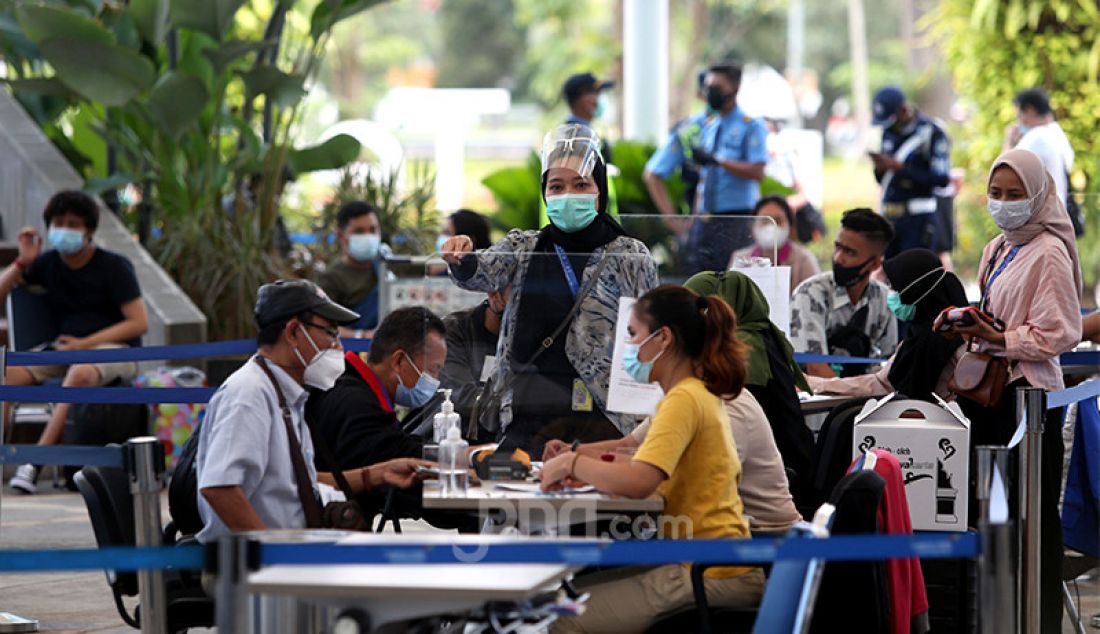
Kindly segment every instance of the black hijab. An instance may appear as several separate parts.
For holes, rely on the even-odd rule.
[[[901,303],[917,305],[915,315],[909,323],[906,337],[900,344],[888,374],[888,380],[896,391],[911,398],[931,401],[939,376],[950,361],[962,339],[951,341],[932,330],[932,323],[942,310],[951,306],[966,306],[968,302],[962,284],[952,272],[942,272],[942,263],[936,254],[926,249],[909,249],[883,263],[883,268],[892,288],[900,293]]]
[[[623,235],[627,235],[622,226],[608,214],[608,189],[606,168],[601,161],[596,161],[591,175],[596,184],[599,193],[597,204],[597,217],[590,225],[576,232],[566,232],[557,227],[551,222],[541,230],[536,250],[544,251],[550,249],[552,244],[560,245],[567,253],[589,253]],[[541,181],[544,202],[547,176],[544,172]]]

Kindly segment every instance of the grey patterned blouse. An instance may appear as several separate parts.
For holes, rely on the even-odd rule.
[[[629,433],[637,423],[636,416],[609,412],[606,407],[616,322],[620,297],[639,297],[658,285],[656,265],[645,245],[636,239],[621,236],[592,252],[579,281],[582,287],[594,273],[601,258],[606,252],[610,257],[592,291],[582,301],[579,312],[568,328],[565,344],[566,356],[592,396],[594,403],[623,434]],[[521,289],[539,236],[539,231],[512,230],[501,240],[488,249],[476,252],[476,272],[466,279],[459,279],[454,269],[450,270],[451,278],[459,288],[480,292],[489,292],[506,288]],[[513,368],[512,348],[518,312],[519,302],[509,301],[506,307],[498,340],[496,369],[493,378],[493,385],[509,385],[512,380]],[[501,428],[505,430],[512,420],[513,393],[510,389],[501,398]]]

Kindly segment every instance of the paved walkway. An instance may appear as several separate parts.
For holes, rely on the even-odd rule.
[[[0,574],[0,611],[40,620],[40,631],[49,632],[80,633],[89,632],[132,633],[136,631],[125,624],[117,613],[111,592],[103,572],[92,572]],[[0,505],[0,549],[95,548],[95,539],[82,498],[76,493],[49,490],[49,482],[42,482],[44,492],[34,496],[22,496],[5,487]],[[127,604],[132,609],[135,599]]]
[[[100,572],[0,574],[0,611],[40,620],[40,631],[72,633],[132,633],[118,615],[104,574]],[[5,487],[0,510],[0,549],[95,548],[95,540],[82,499],[75,493],[48,490],[35,496],[20,496]],[[1089,616],[1100,613],[1100,580],[1093,578],[1078,583],[1087,632],[1100,634],[1100,628],[1087,628]],[[1064,634],[1073,634],[1072,628],[1066,623],[1063,628]]]

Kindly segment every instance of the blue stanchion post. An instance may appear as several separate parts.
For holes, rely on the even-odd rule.
[[[978,530],[981,540],[981,548],[978,559],[978,589],[979,605],[983,608],[979,615],[980,634],[1016,634],[1019,630],[1016,594],[1017,584],[1013,553],[1016,543],[1016,523],[1011,520],[1008,511],[1008,495],[1006,478],[1009,471],[1010,450],[1006,447],[980,446],[976,448],[977,460],[977,475],[976,496],[978,507]]]
[[[1041,587],[1040,580],[1041,534],[1040,522],[1041,508],[1041,445],[1046,409],[1046,392],[1042,388],[1026,387],[1017,390],[1017,407],[1026,419],[1026,429],[1019,469],[1020,515],[1022,543],[1020,547],[1020,602],[1023,614],[1020,632],[1027,634],[1041,634]]]
[[[126,452],[130,486],[134,508],[136,545],[140,547],[163,546],[162,528],[159,497],[165,466],[163,447],[155,436],[131,438],[126,444]],[[167,607],[166,590],[163,569],[145,569],[138,571],[139,590],[141,601],[141,631],[145,634],[167,634]]]
[[[245,634],[251,631],[249,616],[249,612],[246,608],[248,597],[247,586],[249,538],[240,534],[230,534],[219,539],[217,545],[217,574],[215,590],[215,619],[218,632],[226,634]]]

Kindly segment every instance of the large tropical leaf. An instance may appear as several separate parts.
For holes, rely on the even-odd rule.
[[[336,23],[353,16],[374,6],[381,4],[388,0],[322,0],[315,9],[311,18],[311,34],[317,40],[323,33],[331,29]]]
[[[273,67],[263,66],[240,73],[249,94],[252,98],[259,95],[265,95],[272,99],[279,106],[290,106],[298,102],[305,94],[304,85],[305,77],[298,74],[290,74]]]
[[[128,11],[143,39],[154,47],[159,46],[165,38],[169,28],[169,0],[130,0]]]
[[[153,85],[155,78],[155,71],[151,62],[145,57],[134,51],[114,45],[86,40],[54,39],[42,42],[40,46],[44,56],[53,66],[60,81],[87,99],[100,102],[107,106],[122,106]]]
[[[359,141],[347,134],[338,134],[317,145],[291,151],[287,157],[288,165],[295,174],[330,169],[339,169],[358,159],[361,148]]]
[[[275,41],[251,41],[234,40],[223,43],[216,48],[208,49],[203,52],[210,60],[219,72],[234,61],[247,54],[267,49],[274,45]]]
[[[540,194],[537,173],[533,174],[529,166],[499,169],[487,176],[481,181],[492,194],[497,204],[497,210],[492,219],[500,229],[537,229],[539,222]]]
[[[142,36],[134,19],[128,12],[121,10],[103,11],[101,15],[102,23],[112,31],[119,45],[136,50],[140,49],[142,44]]]
[[[223,39],[233,22],[236,13],[244,3],[244,0],[169,0],[169,14],[172,25],[197,30],[207,34],[219,41]]]
[[[2,12],[0,16],[0,50],[9,63],[18,64],[18,58],[25,60],[35,60],[40,58],[39,50],[36,44],[28,38],[25,31],[12,13]]]
[[[198,118],[206,105],[208,94],[204,83],[201,79],[179,71],[171,71],[160,78],[154,86],[149,96],[148,107],[155,122],[171,136],[175,137]]]
[[[11,79],[9,80],[4,80],[16,93],[25,94],[48,95],[58,97],[75,97],[74,93],[57,78],[55,77],[44,78]]]
[[[29,39],[36,43],[41,44],[48,40],[65,40],[94,42],[103,45],[109,45],[115,43],[115,37],[110,31],[91,19],[74,12],[57,7],[42,5],[19,4],[16,8],[16,15],[20,25]]]

